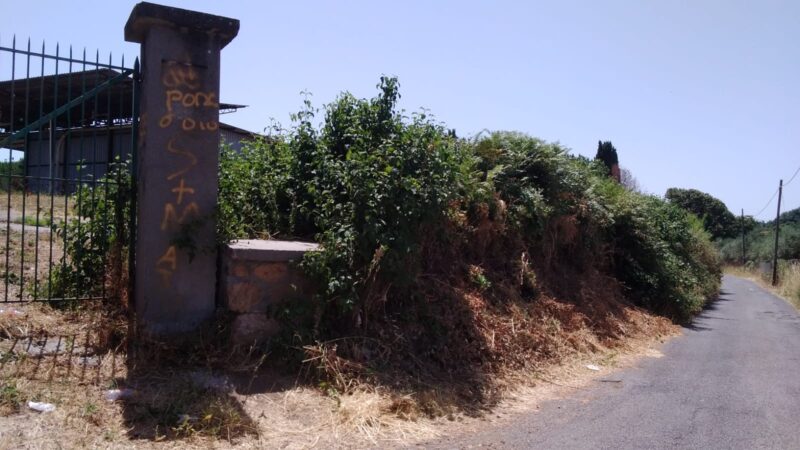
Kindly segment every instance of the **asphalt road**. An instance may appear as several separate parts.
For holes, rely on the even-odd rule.
[[[609,377],[622,382],[597,384],[568,398],[547,402],[536,412],[520,416],[503,426],[482,430],[435,443],[431,448],[497,448],[574,449],[800,449],[800,316],[791,306],[748,281],[726,275],[723,281],[722,296],[684,330],[684,336],[674,338],[661,349],[665,357],[644,360],[637,367],[616,373]]]

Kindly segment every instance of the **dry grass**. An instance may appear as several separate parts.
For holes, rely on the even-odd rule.
[[[54,446],[116,448],[367,448],[416,445],[452,432],[462,432],[483,421],[531,411],[546,401],[568,395],[591,385],[595,379],[607,376],[617,368],[632,365],[640,356],[659,356],[653,347],[666,337],[659,339],[628,339],[624,345],[587,354],[577,354],[557,364],[542,365],[537,371],[519,372],[504,381],[505,395],[492,414],[477,418],[462,411],[432,418],[418,410],[419,400],[373,385],[360,385],[345,395],[297,385],[281,376],[270,373],[260,375],[254,384],[248,374],[216,374],[198,378],[195,374],[212,372],[196,371],[154,372],[143,378],[119,377],[98,382],[70,383],[31,381],[25,378],[5,378],[4,383],[14,386],[15,395],[0,393],[0,406],[7,397],[17,405],[15,410],[0,419],[0,448],[50,448]],[[106,390],[119,385],[133,388],[133,394],[127,400],[110,402],[105,399]],[[25,404],[28,400],[45,401],[57,405],[54,413],[42,414],[29,411]],[[584,366],[589,363],[600,365],[601,372],[588,371]],[[435,393],[431,392],[429,401],[436,402]]]
[[[66,351],[59,355],[37,354],[16,358],[0,377],[7,384],[0,388],[0,441],[0,448],[50,448],[59,444],[74,447],[131,448],[372,448],[390,445],[414,445],[475,422],[476,418],[529,410],[542,401],[564,395],[591,382],[599,374],[585,369],[585,363],[599,364],[604,375],[633,355],[645,353],[649,345],[676,332],[675,325],[630,306],[602,312],[545,296],[535,302],[499,307],[483,297],[480,290],[467,289],[458,291],[476,318],[487,355],[516,351],[522,354],[508,356],[481,382],[464,373],[467,386],[455,379],[394,385],[377,375],[370,376],[365,364],[338,356],[337,350],[371,350],[364,339],[344,339],[309,348],[307,367],[339,374],[327,384],[310,383],[263,369],[265,357],[262,353],[234,354],[206,335],[188,349],[179,345],[157,348],[159,358],[142,350],[134,371],[124,364],[121,344],[115,347],[93,332],[108,320],[100,314],[94,320],[86,315],[91,310],[59,311],[37,303],[18,306],[23,315],[0,316],[0,332],[7,336],[38,336],[49,331],[73,335],[83,332],[89,337],[87,342],[55,344]],[[54,413],[37,414],[24,405],[29,400],[50,402],[58,407]],[[104,397],[108,388],[130,388],[134,393],[123,401],[109,402]],[[608,295],[586,284],[584,289],[587,296]],[[400,357],[425,358],[401,353],[400,349],[384,348],[387,358],[395,350]],[[13,340],[6,338],[1,349],[4,355],[17,355],[6,346]],[[43,345],[40,339],[20,340],[20,345]],[[77,355],[67,356],[67,348],[78,348]]]
[[[16,220],[12,218],[12,222],[21,223],[23,210],[25,211],[24,217],[29,219],[25,223],[33,223],[38,218],[40,222],[44,221],[50,218],[57,222],[73,217],[73,199],[63,195],[50,195],[46,193],[26,193],[19,191],[4,192],[0,191],[0,220],[6,221],[7,217],[7,211],[11,210],[13,216],[20,216]]]
[[[799,310],[800,308],[800,264],[793,264],[784,272],[779,289],[779,294],[785,298],[789,299]]]
[[[63,248],[63,242],[56,234],[47,232],[36,232],[31,229],[26,229],[23,235],[21,230],[11,228],[5,224],[1,224],[6,226],[0,227],[0,288],[0,302],[15,300],[31,300],[35,288],[46,291],[51,266],[59,264],[64,253]]]

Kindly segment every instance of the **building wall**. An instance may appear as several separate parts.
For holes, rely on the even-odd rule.
[[[109,162],[113,162],[116,157],[126,160],[131,156],[131,127],[120,127],[110,129],[102,128],[87,130],[72,130],[68,133],[64,130],[58,130],[55,134],[52,147],[52,171],[50,157],[51,147],[49,131],[33,132],[29,134],[25,152],[27,187],[29,191],[48,192],[51,188],[58,193],[73,193],[80,181],[100,180],[109,170]],[[250,137],[238,131],[220,128],[221,141],[237,151],[241,151],[244,141]],[[51,182],[50,178],[59,179]]]
[[[220,128],[220,134],[221,142],[228,145],[237,152],[241,152],[243,146],[245,141],[247,140],[248,136],[234,130]]]
[[[128,126],[114,129],[72,130],[68,133],[61,129],[56,132],[51,146],[49,132],[36,132],[29,134],[25,152],[27,184],[27,189],[31,191],[49,191],[51,184],[50,178],[59,179],[52,182],[54,192],[65,193],[73,193],[79,181],[98,180],[106,174],[109,168],[109,163],[119,156],[122,160],[129,159],[131,152],[131,130]]]

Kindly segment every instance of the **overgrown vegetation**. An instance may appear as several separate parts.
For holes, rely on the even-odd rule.
[[[722,258],[730,266],[728,270],[738,274],[757,279],[767,285],[772,285],[772,267],[771,262],[775,254],[775,221],[763,222],[749,221],[745,220],[744,249],[741,235],[717,242]],[[793,303],[796,307],[800,308],[800,207],[780,215],[780,230],[777,248],[778,263],[777,267],[778,285],[774,287],[776,292]]]
[[[738,235],[741,231],[742,223],[728,209],[722,201],[708,194],[695,189],[669,188],[666,193],[667,200],[692,213],[701,219],[704,227],[711,235],[713,239],[727,238]],[[753,223],[749,220],[746,225],[752,227]]]
[[[754,264],[765,261],[771,261],[773,257],[775,232],[775,220],[767,222],[746,222],[745,251],[743,255],[741,234],[720,242],[720,252],[725,261],[731,263],[740,263],[744,259],[745,263],[750,261]],[[781,214],[778,247],[778,258],[784,260],[795,260],[800,259],[800,207]]]
[[[15,191],[21,190],[24,185],[22,177],[24,175],[25,167],[25,161],[23,157],[14,161],[0,161],[0,190],[6,191],[10,190]]]
[[[220,173],[220,232],[224,239],[260,237],[314,239],[322,244],[323,251],[309,254],[301,265],[318,287],[309,315],[285,314],[302,344],[338,338],[334,347],[306,347],[314,361],[327,361],[319,366],[374,374],[381,366],[395,364],[417,378],[459,373],[466,380],[482,372],[529,366],[557,355],[556,337],[544,331],[544,323],[553,323],[551,330],[589,329],[603,342],[626,335],[613,321],[627,314],[622,310],[632,303],[678,320],[690,319],[719,288],[720,271],[715,251],[700,221],[681,208],[654,197],[631,191],[607,176],[608,168],[602,163],[570,155],[565,147],[515,132],[496,132],[464,140],[423,112],[406,117],[395,106],[399,97],[397,80],[382,77],[377,97],[363,101],[345,93],[322,110],[323,123],[315,127],[318,112],[307,100],[289,131],[274,127],[270,135],[245,147],[242,152],[224,151]],[[590,339],[576,338],[569,346],[597,345]],[[567,299],[574,307],[552,302],[552,298]]]
[[[789,300],[796,308],[800,309],[800,263],[796,261],[791,263],[783,261],[783,263],[778,265],[778,281],[779,283],[777,287],[779,294]]]
[[[63,221],[56,222],[53,227],[56,239],[63,242],[65,250],[60,260],[53,265],[48,282],[40,285],[39,297],[60,298],[82,298],[98,296],[107,288],[117,290],[111,294],[118,296],[124,295],[126,272],[123,268],[128,252],[131,189],[130,162],[118,159],[110,165],[108,173],[95,182],[82,184],[69,199],[74,214]]]

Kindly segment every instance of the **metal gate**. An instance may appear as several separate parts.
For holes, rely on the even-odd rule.
[[[15,41],[10,48],[0,46],[0,63],[11,63],[9,68],[0,66],[0,76],[8,76],[8,80],[0,81],[0,148],[4,153],[2,176],[3,180],[5,252],[1,261],[4,291],[0,302],[56,301],[60,302],[107,299],[122,293],[117,289],[109,289],[111,282],[118,284],[119,279],[109,280],[109,274],[120,277],[125,264],[120,253],[130,244],[130,205],[133,198],[130,164],[136,147],[136,69],[125,67],[124,58],[120,65],[100,61],[98,53],[92,62],[84,55],[76,60],[70,48],[68,55],[61,55],[58,45],[54,54],[46,54],[44,43],[40,52],[18,49]]]
[[[127,318],[135,216],[134,165],[138,130],[138,60],[129,68],[123,58],[116,64],[112,55],[102,61],[98,52],[88,58],[85,49],[79,54],[56,45],[54,50],[42,43],[41,50],[32,49],[30,40],[20,49],[14,37],[11,46],[0,44],[0,247],[0,368],[12,360],[19,361],[22,347],[27,347],[21,359],[30,360],[32,346],[42,357],[69,352],[70,367],[75,352],[85,357],[102,346],[120,348],[126,332],[122,319]],[[96,333],[90,328],[118,320],[117,331]],[[92,334],[104,334],[96,339],[109,342],[92,342]]]

